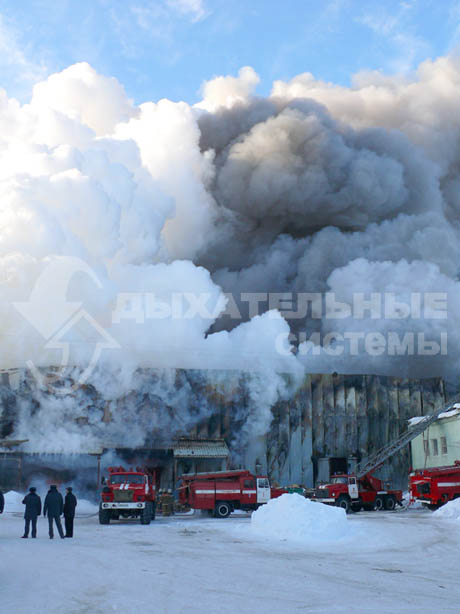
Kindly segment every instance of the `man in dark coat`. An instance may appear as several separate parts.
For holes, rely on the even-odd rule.
[[[3,513],[4,507],[4,497],[2,492],[0,489],[0,513]]]
[[[32,522],[32,538],[37,538],[37,518],[41,513],[42,505],[40,496],[36,495],[36,487],[30,487],[29,492],[23,500],[22,503],[26,506],[24,515],[25,521],[25,526],[23,538],[28,538],[30,525]]]
[[[73,538],[73,528],[75,513],[75,509],[77,505],[77,500],[75,496],[72,491],[72,487],[67,487],[67,493],[65,497],[64,505],[65,533],[66,538]]]
[[[53,520],[55,523],[58,531],[61,538],[64,538],[64,535],[60,518],[63,512],[63,497],[58,491],[56,485],[51,485],[45,499],[43,513],[45,517],[48,516],[49,530],[49,536],[52,540],[54,536],[53,527]]]

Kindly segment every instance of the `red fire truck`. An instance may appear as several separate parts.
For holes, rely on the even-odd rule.
[[[312,499],[317,501],[342,507],[347,511],[359,511],[363,509],[394,509],[396,504],[402,505],[402,492],[398,490],[391,490],[384,482],[373,476],[372,472],[380,467],[388,459],[428,428],[442,413],[452,410],[460,400],[460,395],[444,406],[419,421],[416,425],[405,432],[390,444],[384,447],[366,461],[357,466],[356,473],[351,475],[342,474],[333,476],[330,484],[320,485],[315,491]],[[456,480],[460,481],[460,466],[457,474],[453,473],[452,467],[435,470],[431,469],[425,471],[426,478],[430,477],[432,472],[438,472],[447,477],[439,481],[443,484],[441,494],[438,488],[433,487],[433,493],[431,497],[427,497],[427,492],[423,493],[428,504],[437,506],[447,501],[445,495],[453,494],[456,487],[460,495],[460,483],[453,485]],[[416,483],[422,479],[419,475],[413,482],[417,489],[416,493],[423,494]],[[427,491],[429,479],[423,489]],[[444,473],[445,469],[451,470]]]
[[[271,487],[268,478],[264,476],[255,476],[247,470],[236,470],[206,473],[185,474],[181,476],[182,482],[178,491],[180,504],[188,506],[193,509],[207,510],[217,518],[226,518],[236,509],[247,510],[254,510],[271,499],[288,492],[286,489]]]
[[[436,509],[445,503],[456,498],[460,497],[460,461],[456,460],[454,465],[443,467],[421,469],[411,472],[409,478],[409,486],[411,502],[418,501],[422,503],[430,509]]]
[[[331,477],[331,483],[318,486],[314,493],[312,499],[324,503],[341,507],[347,512],[353,511],[356,512],[363,510],[394,510],[397,504],[401,506],[403,498],[402,491],[388,489],[388,485],[369,473],[359,478],[355,475],[337,474]]]
[[[99,510],[99,524],[109,524],[111,520],[134,518],[140,518],[141,524],[148,525],[155,517],[155,474],[139,467],[135,470],[127,470],[122,467],[108,467],[109,477],[103,480],[103,485]]]

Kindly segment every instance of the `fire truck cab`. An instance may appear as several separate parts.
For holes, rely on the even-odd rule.
[[[109,477],[104,479],[99,510],[99,524],[109,524],[111,520],[134,518],[140,518],[141,524],[150,524],[150,521],[155,519],[155,506],[156,502],[154,474],[138,467],[134,470],[127,470],[122,467],[108,467]]]
[[[449,501],[460,497],[460,461],[457,460],[452,466],[419,469],[411,472],[409,476],[409,485],[411,502],[418,501],[430,509],[434,510]]]
[[[357,512],[363,509],[369,511],[374,509],[383,510],[391,510],[395,509],[396,505],[402,505],[402,491],[389,489],[383,481],[370,474],[367,474],[360,478],[354,475],[338,474],[331,478],[331,482],[328,484],[319,485],[315,491],[312,500],[344,508],[347,513],[351,511]]]

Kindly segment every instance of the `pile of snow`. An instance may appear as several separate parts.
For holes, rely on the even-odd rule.
[[[438,420],[452,417],[460,414],[460,404],[456,402],[450,410],[440,413],[437,418]],[[424,420],[430,417],[428,414],[424,416],[416,416],[409,419],[408,420],[409,427],[412,427],[418,424]]]
[[[460,409],[458,409],[457,404],[456,404],[454,408],[449,410],[450,411],[442,412],[443,413],[439,414],[438,419],[442,419],[452,417],[457,415],[460,414]]]
[[[405,509],[412,509],[410,510],[419,509],[425,509],[423,503],[418,500],[411,500],[411,495],[409,491],[404,491],[403,494],[403,498],[402,502]]]
[[[427,416],[416,416],[409,419],[408,420],[409,427],[412,427],[418,424],[427,418]]]
[[[19,512],[23,512],[25,507],[22,503],[23,499],[24,499],[25,495],[24,493],[20,493],[16,491],[9,491],[4,495],[5,503],[4,511],[7,512],[14,513]]]
[[[87,515],[94,514],[98,512],[98,506],[90,501],[85,499],[78,499],[77,503],[76,514],[77,516],[82,515]]]
[[[439,509],[435,511],[433,515],[439,518],[447,519],[452,520],[456,520],[460,521],[460,498],[450,501],[444,505]]]
[[[273,499],[253,513],[251,519],[251,529],[261,535],[289,540],[315,542],[330,542],[350,536],[350,528],[344,509],[332,507],[307,499],[296,493],[292,494],[285,494],[278,498]]]

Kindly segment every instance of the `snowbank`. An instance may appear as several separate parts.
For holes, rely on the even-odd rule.
[[[17,512],[24,512],[24,506],[22,502],[26,494],[13,491],[8,491],[4,496],[5,502],[5,506],[4,511],[12,513]]]
[[[452,501],[450,501],[444,505],[439,509],[433,513],[433,516],[446,519],[460,521],[460,498],[459,498]]]
[[[332,507],[306,499],[298,494],[285,494],[278,498],[272,500],[252,514],[251,521],[251,529],[260,535],[301,542],[330,542],[350,536],[350,529],[345,511],[340,508]]]
[[[77,516],[81,515],[94,514],[98,512],[98,505],[93,503],[88,500],[82,499],[78,499],[77,503],[76,514]]]

